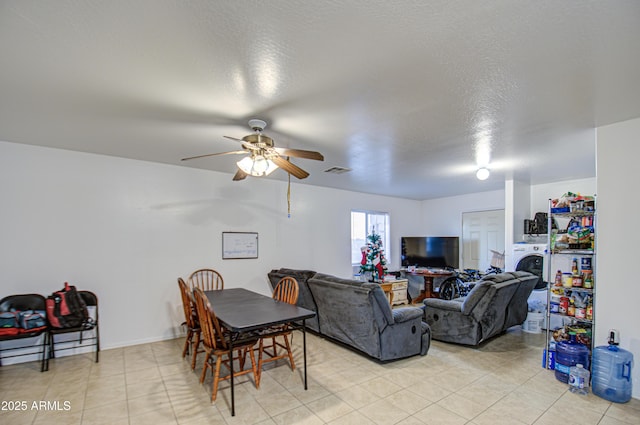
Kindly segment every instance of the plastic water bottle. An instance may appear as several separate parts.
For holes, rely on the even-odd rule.
[[[581,395],[587,395],[589,392],[589,384],[590,372],[584,368],[582,364],[578,364],[571,367],[570,370],[568,382],[569,386],[569,390],[573,393]]]
[[[616,345],[612,344],[608,346],[600,346],[595,348],[593,354],[593,372],[592,389],[594,394],[607,400],[618,403],[626,403],[631,399],[632,393],[632,382],[633,354],[629,351],[620,348]]]
[[[570,368],[578,364],[588,367],[589,365],[589,349],[576,341],[575,332],[569,332],[570,337],[570,341],[561,341],[556,344],[555,375],[556,379],[566,384],[569,378]]]

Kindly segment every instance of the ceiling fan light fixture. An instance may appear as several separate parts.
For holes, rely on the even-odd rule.
[[[254,158],[252,167],[253,171],[261,175],[265,173],[269,167],[269,165],[267,161],[263,156],[259,155]]]
[[[310,174],[291,162],[290,157],[323,161],[324,157],[320,152],[288,148],[276,148],[272,138],[261,133],[267,122],[255,119],[249,122],[250,127],[256,132],[241,138],[226,136],[223,137],[241,143],[243,150],[207,154],[183,158],[182,161],[215,156],[234,154],[248,155],[236,162],[238,169],[234,176],[232,181],[239,181],[245,179],[248,175],[258,177],[270,175],[274,170],[281,168],[289,174],[299,179],[306,179]]]
[[[489,169],[485,167],[482,167],[477,170],[476,175],[477,178],[482,181],[488,179],[490,173]]]
[[[279,167],[269,159],[267,159],[262,155],[255,155],[254,157],[248,156],[237,162],[237,166],[244,172],[249,175],[258,177],[263,176],[267,176]]]

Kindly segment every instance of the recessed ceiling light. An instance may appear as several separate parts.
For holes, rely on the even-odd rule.
[[[476,177],[480,180],[485,180],[489,178],[490,172],[488,168],[482,167],[483,168],[479,168],[476,173]]]

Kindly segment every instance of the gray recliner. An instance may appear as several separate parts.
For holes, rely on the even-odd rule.
[[[433,298],[424,300],[424,321],[430,325],[433,338],[437,340],[474,346],[504,331],[509,327],[520,324],[525,320],[527,313],[527,300],[537,280],[537,276],[527,272],[508,272],[499,274],[486,276],[478,282],[464,299],[444,300]]]
[[[539,279],[538,277],[528,272],[522,271],[511,272],[511,274],[517,277],[521,282],[512,299],[508,304],[505,322],[504,329],[524,323],[528,314],[528,299],[535,287]]]
[[[323,335],[348,345],[370,356],[383,361],[394,360],[419,354],[425,355],[430,347],[430,327],[422,321],[422,309],[418,307],[408,307],[392,309],[380,285],[356,280],[339,278],[334,276],[317,273],[307,282],[316,304],[320,328]]]

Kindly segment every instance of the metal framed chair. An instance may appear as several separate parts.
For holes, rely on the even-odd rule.
[[[203,368],[200,378],[200,383],[204,382],[207,370],[211,369],[213,376],[211,402],[216,401],[219,381],[230,379],[231,373],[221,377],[221,368],[223,364],[230,370],[230,362],[239,361],[239,370],[234,370],[233,377],[253,373],[255,385],[259,389],[259,374],[257,370],[253,347],[257,341],[257,337],[250,335],[245,337],[239,336],[233,340],[233,353],[230,349],[229,339],[233,336],[222,328],[205,294],[200,288],[196,287],[193,291],[201,327],[205,357]],[[245,359],[248,352],[251,363],[251,369],[244,369]]]
[[[192,273],[189,278],[190,285],[192,290],[197,287],[204,291],[209,290],[219,290],[224,289],[224,282],[222,277],[220,273],[215,270],[206,268],[197,270]]]
[[[264,336],[260,338],[258,346],[258,369],[260,376],[265,363],[276,361],[276,360],[288,358],[292,370],[296,369],[291,347],[290,340],[292,336],[292,327],[288,324],[277,326],[264,331]],[[292,277],[284,277],[279,281],[274,289],[272,297],[279,301],[295,305],[297,301],[299,292],[299,286],[297,280]],[[278,353],[278,347],[286,351]],[[282,338],[281,342],[276,338]]]
[[[49,351],[46,362],[46,366],[48,369],[49,358],[55,358],[56,351],[61,351],[93,346],[95,349],[95,363],[99,362],[100,343],[99,328],[99,317],[98,298],[92,291],[80,290],[78,293],[85,303],[89,310],[93,312],[89,320],[78,326],[67,328],[49,328]],[[65,338],[57,342],[58,348],[56,346],[56,336],[71,334],[76,333],[75,338]],[[85,335],[88,331],[89,336]]]
[[[35,344],[12,346],[4,348],[0,345],[0,366],[2,366],[2,359],[37,354],[41,355],[41,372],[48,370],[48,363],[46,362],[48,342],[48,327],[45,322],[45,326],[27,330],[23,329],[16,329],[14,334],[0,335],[0,343],[7,341],[37,338],[43,336]],[[0,313],[7,312],[15,312],[32,310],[40,312],[44,317],[46,314],[46,302],[45,297],[39,294],[21,294],[6,296],[0,300]],[[4,356],[1,354],[6,352],[11,354]]]
[[[186,357],[187,353],[191,353],[192,357],[191,362],[191,370],[195,369],[197,355],[200,351],[201,337],[201,332],[194,300],[190,290],[182,278],[178,278],[178,283],[181,294],[182,301],[185,318],[185,322],[183,323],[187,329],[187,334],[185,339],[185,343],[183,348],[182,357]]]

